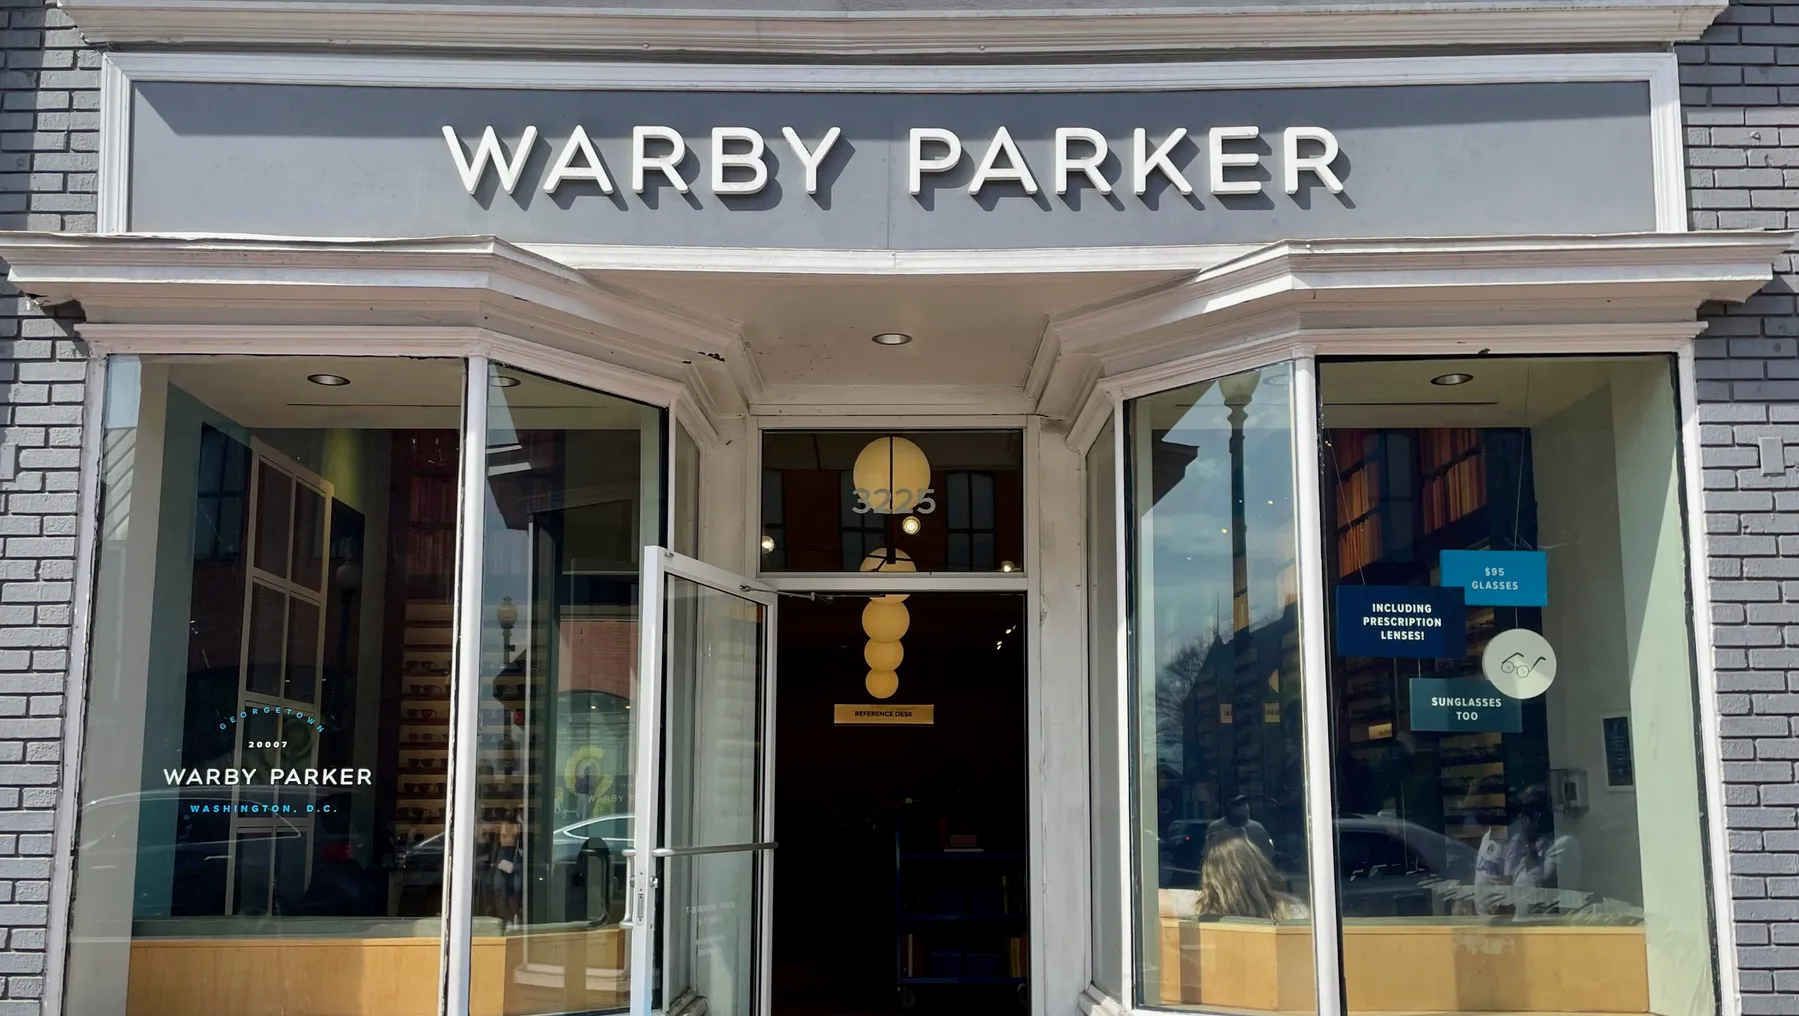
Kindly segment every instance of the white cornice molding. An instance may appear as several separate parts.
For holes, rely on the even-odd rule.
[[[1707,301],[1742,301],[1771,279],[1773,260],[1794,244],[1791,232],[1697,232],[1558,237],[1344,240],[1279,243],[1185,278],[1051,317],[1043,343],[1056,357],[1038,387],[1037,413],[1054,418],[1073,418],[1098,388],[1113,389],[1124,376],[1152,386],[1192,372],[1195,357],[1217,359],[1227,347],[1256,351],[1299,340],[1343,352],[1395,354],[1505,347],[1513,351],[1664,349],[1671,333],[1683,341],[1698,332],[1697,309]]]
[[[570,268],[492,237],[455,237],[402,240],[291,239],[30,233],[0,233],[0,256],[9,266],[12,285],[44,305],[80,301],[90,323],[333,324],[352,315],[369,323],[489,327],[669,378],[680,378],[694,359],[723,360],[743,350],[736,323],[682,308],[615,284],[594,280]]]
[[[1227,0],[1205,6],[1145,4],[1118,8],[837,12],[555,6],[531,3],[315,2],[308,0],[58,0],[90,41],[105,44],[473,49],[504,51],[702,53],[815,56],[827,58],[1132,52],[1493,46],[1659,44],[1695,40],[1728,4],[1723,0],[1301,0],[1286,3]]]

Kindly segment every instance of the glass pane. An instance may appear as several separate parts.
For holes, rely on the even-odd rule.
[[[1094,984],[1117,999],[1123,989],[1124,875],[1121,856],[1120,795],[1120,677],[1117,657],[1119,632],[1117,603],[1116,498],[1117,471],[1114,422],[1109,420],[1086,456],[1087,565],[1090,711],[1090,778],[1092,835],[1092,936]]]
[[[317,688],[317,664],[323,648],[321,638],[321,611],[318,606],[298,597],[291,597],[288,602],[287,655],[285,673],[285,698],[292,701],[311,703],[315,700]]]
[[[296,488],[292,537],[292,582],[308,591],[318,591],[322,586],[325,551],[324,540],[327,529],[326,501],[319,491],[300,483]]]
[[[1674,1016],[1714,1012],[1679,467],[1672,357],[1327,362],[1322,365],[1327,571],[1334,634],[1331,668],[1344,981],[1350,1011],[1649,1012]]]
[[[760,852],[737,852],[667,858],[661,865],[663,888],[661,933],[668,944],[663,960],[666,982],[674,999],[689,990],[707,999],[707,1012],[719,1016],[749,1016],[754,1010],[758,987],[757,936]]]
[[[624,915],[626,858],[633,834],[632,757],[641,547],[663,540],[662,461],[666,419],[662,411],[506,367],[495,367],[496,385],[489,388],[479,727],[472,997],[509,1016],[622,1009],[629,1003],[629,934],[617,924]]]
[[[244,665],[244,690],[254,694],[279,696],[283,686],[283,668],[287,596],[280,591],[257,582],[252,582],[250,588],[250,637]]]
[[[1023,435],[1017,431],[908,431],[904,432],[767,430],[763,432],[762,571],[854,571],[896,566],[919,571],[1014,571],[1023,567]],[[895,547],[898,557],[871,552]]]
[[[761,604],[671,575],[667,581],[663,723],[667,744],[663,791],[667,798],[661,841],[667,848],[755,843],[759,826],[762,690],[766,663],[763,652],[764,609]]]
[[[1281,364],[1132,401],[1128,431],[1133,607],[1131,622],[1135,675],[1136,901],[1141,1005],[1295,1012],[1315,1009],[1301,733],[1302,695],[1298,633],[1290,367]]]
[[[464,371],[460,360],[279,357],[135,358],[109,357],[91,663],[66,1003],[69,1014],[280,1013],[290,1016],[429,1016],[440,996],[441,899],[456,475]],[[351,382],[328,388],[308,379],[326,373]],[[439,713],[425,722],[406,716],[427,703]]]
[[[762,697],[767,661],[764,655],[765,608],[753,601],[670,574],[666,581],[662,720],[664,747],[662,847],[679,848],[752,844],[761,838],[762,760]],[[671,857],[662,863],[663,890],[659,906],[665,1005],[689,991],[708,999],[709,1011],[747,1016],[752,1011],[756,982],[757,873],[760,853],[747,849],[727,853]]]
[[[293,480],[266,460],[258,463],[259,485],[257,507],[257,530],[255,567],[278,577],[287,577],[292,520]]]

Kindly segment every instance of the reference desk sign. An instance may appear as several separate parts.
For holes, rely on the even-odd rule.
[[[1368,658],[1461,658],[1467,654],[1463,590],[1452,587],[1365,586],[1344,584],[1337,587],[1337,653],[1342,656]]]
[[[844,704],[838,704],[834,706],[835,725],[934,725],[934,705]]]

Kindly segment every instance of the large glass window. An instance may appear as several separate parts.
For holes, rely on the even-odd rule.
[[[474,919],[470,994],[473,1011],[516,1016],[623,1009],[629,1001],[629,932],[618,925],[624,914],[626,858],[634,834],[633,755],[642,548],[664,540],[664,412],[511,368],[494,366],[489,389],[478,736]]]
[[[1023,569],[1023,434],[1017,431],[768,431],[762,435],[761,571],[1017,571]]]
[[[1128,405],[1127,455],[1132,591],[1130,634],[1133,659],[1136,909],[1139,1004],[1291,1012],[1314,1010],[1310,879],[1304,798],[1290,367],[1280,364],[1135,400]]]
[[[102,441],[98,554],[65,1012],[96,1016],[184,1016],[191,1013],[434,1014],[439,1001],[442,869],[421,848],[443,825],[448,794],[445,762],[463,363],[453,360],[276,357],[112,358],[108,361]]]
[[[1323,362],[1321,369],[1326,566],[1339,890],[1346,1003],[1349,1011],[1649,1012],[1671,1016],[1715,1012],[1705,872],[1672,358],[1648,357]]]

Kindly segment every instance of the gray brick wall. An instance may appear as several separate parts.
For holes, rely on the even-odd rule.
[[[64,324],[45,316],[8,286],[0,289],[0,1016],[37,1016],[45,989],[45,936],[50,897],[54,812],[61,773],[61,721],[67,668],[76,534],[84,355]],[[0,229],[95,229],[99,88],[98,53],[83,48],[68,19],[45,0],[0,0],[0,55],[5,59],[0,94]]]
[[[1799,734],[1799,469],[1764,475],[1758,445],[1763,437],[1781,438],[1787,466],[1799,462],[1799,265],[1791,252],[1780,259],[1773,283],[1743,305],[1713,308],[1697,351],[1712,589],[1736,928],[1745,1014],[1799,1014],[1799,783],[1795,779]],[[1696,228],[1799,228],[1799,3],[1751,0],[1732,5],[1699,43],[1679,48],[1687,138],[1691,225]]]

